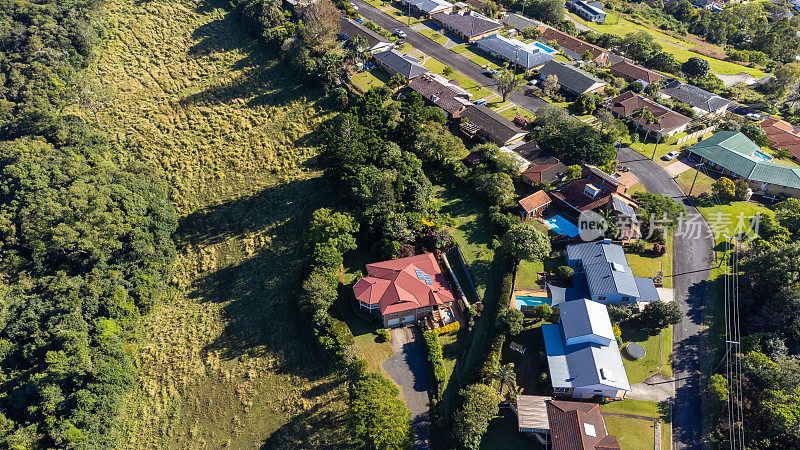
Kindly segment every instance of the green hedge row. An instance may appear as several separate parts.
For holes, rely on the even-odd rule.
[[[442,348],[437,334],[427,330],[424,330],[423,335],[429,355],[428,359],[431,365],[437,383],[444,383],[446,376],[446,372],[443,359]]]

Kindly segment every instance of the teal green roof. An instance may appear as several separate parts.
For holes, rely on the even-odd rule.
[[[754,157],[753,153],[761,148],[749,139],[742,132],[721,131],[689,148],[690,152],[708,160],[740,176],[753,181],[800,189],[800,169],[772,162],[764,162]]]

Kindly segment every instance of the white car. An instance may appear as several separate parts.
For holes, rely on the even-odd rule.
[[[406,38],[406,33],[403,31],[399,29],[395,29],[394,31],[395,35],[399,38],[404,39]]]
[[[357,5],[355,3],[351,2],[349,3],[350,5],[353,9],[353,10],[358,11],[359,9]]]
[[[679,155],[679,151],[677,150],[673,150],[665,155],[663,158],[668,161],[672,160],[678,156]]]
[[[746,117],[751,120],[756,121],[760,120],[760,115],[756,113],[750,113],[746,114]]]

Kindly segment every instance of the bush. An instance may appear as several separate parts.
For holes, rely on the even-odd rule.
[[[519,334],[523,328],[523,322],[524,316],[522,312],[516,309],[507,308],[502,310],[498,316],[497,321],[497,326],[501,332],[510,334],[512,336]]]
[[[391,334],[389,330],[385,329],[377,329],[376,333],[381,343],[382,342],[390,342],[391,340]]]
[[[627,250],[632,253],[642,253],[646,251],[646,246],[645,242],[638,240],[637,241],[629,243],[627,246]]]
[[[432,332],[438,335],[457,332],[460,328],[460,324],[457,320],[453,322],[440,328],[433,329]]]
[[[558,267],[554,270],[554,274],[557,279],[566,281],[571,279],[574,273],[574,271],[571,267],[564,265]]]
[[[431,365],[435,380],[439,383],[444,383],[446,376],[446,372],[444,364],[441,345],[437,334],[426,330],[423,331],[423,335],[429,355],[428,359]]]

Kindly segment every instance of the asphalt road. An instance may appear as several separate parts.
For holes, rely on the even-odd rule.
[[[687,223],[695,227],[679,227],[675,234],[673,264],[673,286],[675,293],[675,300],[684,314],[682,321],[673,327],[673,373],[675,380],[676,396],[673,412],[674,448],[694,449],[702,447],[703,429],[702,398],[700,385],[703,366],[707,361],[703,321],[707,281],[714,256],[713,250],[714,242],[709,227],[696,208],[689,204],[682,190],[660,165],[626,146],[619,150],[619,162],[630,169],[639,179],[648,191],[670,197],[686,205]]]
[[[398,28],[406,33],[405,41],[413,47],[438,60],[492,91],[499,94],[496,88],[494,80],[484,74],[485,70],[476,64],[464,57],[442,46],[431,40],[369,4],[361,0],[352,0],[358,7],[358,14],[391,32]],[[540,98],[532,96],[526,96],[522,90],[517,90],[508,95],[508,99],[524,109],[534,112],[548,103]]]

